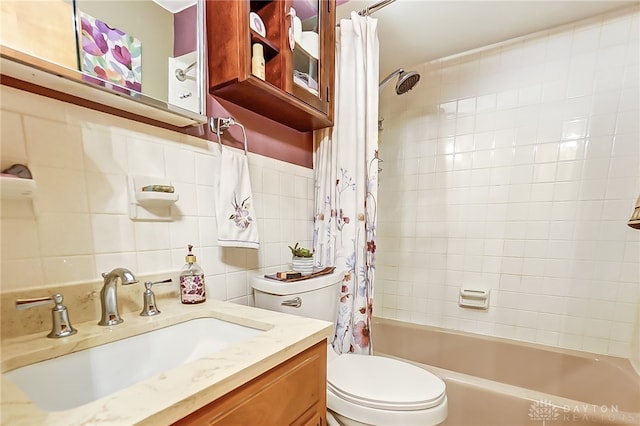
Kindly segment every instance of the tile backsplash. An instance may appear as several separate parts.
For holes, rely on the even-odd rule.
[[[188,244],[193,244],[198,262],[206,273],[207,297],[252,305],[251,274],[280,269],[290,263],[290,252],[287,246],[297,241],[310,246],[312,237],[313,170],[249,153],[251,181],[260,233],[260,250],[218,247],[212,183],[218,166],[218,145],[212,142],[112,116],[7,87],[1,86],[1,163],[3,169],[14,163],[24,163],[30,168],[37,186],[34,200],[2,200],[1,225],[2,238],[1,281],[0,293],[46,288],[50,293],[62,287],[101,280],[101,274],[117,267],[127,267],[137,275],[176,273],[184,264]],[[157,177],[171,181],[180,199],[173,207],[171,221],[134,221],[129,218],[127,184],[128,175]]]
[[[640,290],[640,233],[626,225],[640,190],[640,132],[639,13],[637,7],[413,67],[423,75],[415,90],[399,97],[389,89],[382,94],[380,113],[384,118],[380,149],[382,172],[380,176],[376,296],[376,315],[419,323],[629,358],[633,339],[637,340]],[[458,307],[460,287],[491,289],[490,308],[486,311]]]

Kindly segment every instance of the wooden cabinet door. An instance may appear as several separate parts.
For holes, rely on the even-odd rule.
[[[326,341],[323,341],[290,359],[224,396],[214,401],[175,423],[176,426],[201,426],[205,425],[228,426],[247,426],[324,425],[326,421]]]

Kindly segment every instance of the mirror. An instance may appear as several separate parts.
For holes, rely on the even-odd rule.
[[[293,78],[294,83],[317,97],[319,96],[320,43],[319,30],[321,24],[319,13],[319,6],[318,1],[298,0],[293,0],[293,7],[296,11],[296,15],[293,19],[293,34],[295,42],[295,47],[293,50],[294,73]]]
[[[5,58],[13,59],[76,82],[84,86],[91,86],[117,95],[116,104],[124,98],[184,118],[178,119],[165,118],[166,114],[159,114],[158,119],[179,126],[206,122],[203,42],[204,26],[203,0],[53,0],[46,1],[27,0],[1,0],[2,23],[1,38],[4,75]],[[82,93],[83,89],[71,94],[88,99]],[[114,105],[128,112],[132,109],[128,106]],[[105,96],[100,96],[96,99],[101,103]],[[143,109],[139,114],[148,116]],[[97,97],[89,95],[94,102]]]

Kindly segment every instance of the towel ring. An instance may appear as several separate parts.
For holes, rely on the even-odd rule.
[[[244,149],[245,155],[248,155],[248,147],[246,131],[244,126],[240,123],[236,121],[231,117],[209,117],[209,125],[210,129],[213,133],[217,135],[220,152],[222,148],[221,138],[224,131],[235,125],[241,128],[243,135],[244,145]]]

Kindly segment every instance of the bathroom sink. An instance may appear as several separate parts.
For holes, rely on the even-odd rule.
[[[11,381],[27,395],[37,407],[47,412],[71,409],[93,401],[182,365],[214,353],[224,348],[253,337],[264,331],[212,318],[198,318],[59,357],[36,363],[4,373],[5,378]]]

